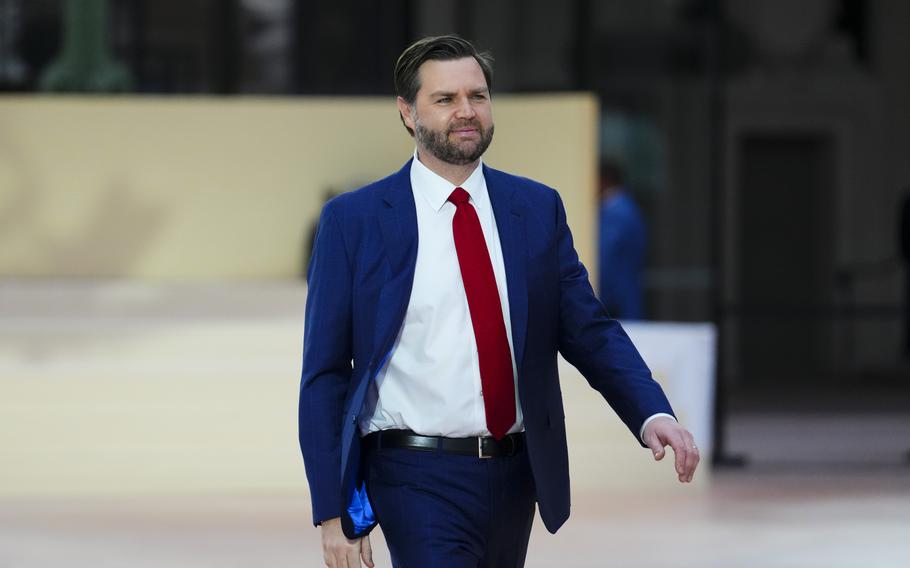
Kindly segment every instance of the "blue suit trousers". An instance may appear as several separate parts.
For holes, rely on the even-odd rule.
[[[535,509],[535,489],[527,453],[522,451],[514,456],[487,458],[399,448],[369,450],[365,457],[367,488],[379,525],[384,534],[395,568],[476,568],[481,567],[512,568],[524,565]]]

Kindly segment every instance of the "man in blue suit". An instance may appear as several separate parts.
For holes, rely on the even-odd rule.
[[[321,215],[309,271],[298,431],[312,497],[314,524],[321,525],[325,564],[333,568],[373,566],[368,534],[377,523],[382,527],[395,567],[523,567],[535,507],[547,529],[554,533],[569,516],[569,477],[563,405],[556,367],[559,352],[599,391],[640,442],[661,459],[668,444],[674,450],[679,481],[690,482],[700,459],[691,434],[676,422],[670,404],[620,325],[611,319],[592,291],[586,270],[577,257],[559,193],[539,183],[492,169],[480,161],[493,136],[491,59],[459,37],[445,36],[417,40],[397,60],[395,82],[401,121],[415,140],[415,155],[398,173],[328,201]]]

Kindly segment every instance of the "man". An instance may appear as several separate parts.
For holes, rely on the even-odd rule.
[[[642,297],[642,272],[644,263],[646,240],[646,228],[638,207],[623,185],[623,174],[618,165],[606,160],[600,167],[601,204],[600,209],[600,246],[599,269],[600,299],[613,317],[624,320],[640,320],[644,318],[644,309]]]
[[[699,457],[691,435],[674,420],[669,403],[619,324],[610,319],[590,287],[586,271],[576,256],[559,194],[541,184],[489,168],[480,161],[493,136],[490,59],[456,36],[423,38],[405,50],[396,64],[395,81],[400,118],[415,140],[415,157],[395,174],[330,201],[323,209],[310,265],[298,431],[312,497],[314,524],[321,525],[325,564],[333,568],[373,565],[367,533],[379,522],[396,567],[523,566],[536,503],[545,526],[554,533],[569,516],[569,484],[564,415],[557,373],[557,351],[577,367],[659,460],[668,444],[674,448],[679,481],[691,482]]]

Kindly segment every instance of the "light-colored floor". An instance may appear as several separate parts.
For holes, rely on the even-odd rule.
[[[288,416],[296,416],[300,323],[305,295],[299,284],[253,284],[238,286],[153,286],[114,282],[0,282],[0,500],[0,568],[166,568],[321,567],[319,531],[311,526],[299,454]],[[601,400],[588,412],[589,390],[573,399],[572,384],[564,384],[573,447],[582,457],[573,461],[573,516],[556,536],[536,523],[526,565],[531,568],[620,567],[910,567],[910,413],[898,403],[879,413],[863,407],[831,414],[788,412],[732,414],[726,422],[728,449],[751,460],[748,469],[705,473],[691,487],[674,484],[669,463],[655,464],[622,433],[621,444],[646,462],[642,467],[605,450],[613,440],[581,420],[607,413]],[[377,566],[391,566],[379,530],[374,533]],[[594,445],[585,445],[585,432],[597,433]],[[609,491],[592,493],[602,477]]]
[[[715,474],[710,490],[680,491],[654,499],[645,494],[575,495],[572,518],[555,537],[536,522],[526,566],[539,568],[610,567],[904,567],[910,565],[910,470],[900,467],[827,472],[822,468],[783,473],[755,467],[748,470]],[[318,530],[310,526],[306,499],[300,495],[167,497],[91,500],[5,500],[0,503],[0,566],[5,568],[88,567],[175,568],[306,567],[322,565]],[[388,554],[379,532],[373,536],[377,566],[390,566]]]
[[[746,457],[752,465],[782,469],[798,469],[808,466],[820,468],[883,468],[902,465],[910,466],[910,408],[900,412],[779,413],[742,413],[731,415],[727,420],[727,446],[729,453]]]

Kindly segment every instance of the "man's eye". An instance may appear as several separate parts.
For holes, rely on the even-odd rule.
[[[484,96],[486,95],[478,94],[473,97],[476,100],[483,100],[487,97]]]
[[[437,100],[439,101],[436,102],[445,103],[450,102],[452,98],[448,97],[444,97]]]

